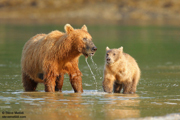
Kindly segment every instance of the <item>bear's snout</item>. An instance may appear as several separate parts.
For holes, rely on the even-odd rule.
[[[111,57],[110,57],[106,57],[106,64],[109,65],[115,62],[114,61]]]
[[[92,41],[93,40],[89,40],[85,42],[84,41],[85,45],[82,52],[86,58],[89,56],[93,56],[97,50],[97,48]]]
[[[97,48],[95,45],[94,47],[92,47],[91,51],[94,52],[98,49]]]
[[[108,63],[111,59],[109,58],[108,58],[106,59]]]

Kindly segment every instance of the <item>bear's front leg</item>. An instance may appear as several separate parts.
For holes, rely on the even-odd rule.
[[[114,84],[114,88],[113,89],[114,93],[120,93],[120,92],[122,88],[122,84],[119,84],[115,82]]]
[[[70,77],[70,82],[73,88],[75,93],[79,92],[80,93],[84,92],[83,91],[82,83],[82,79],[81,74],[74,73],[69,75]]]
[[[70,82],[72,86],[72,87],[74,90],[74,92],[83,92],[82,81],[82,77],[81,79],[82,74],[78,67],[78,59],[75,59],[70,62],[68,64],[67,62],[64,68],[65,72],[66,70],[69,75],[70,81]]]

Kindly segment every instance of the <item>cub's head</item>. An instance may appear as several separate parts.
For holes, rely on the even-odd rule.
[[[88,32],[86,25],[83,25],[81,29],[74,29],[70,24],[66,24],[65,27],[64,27],[67,34],[70,39],[72,39],[74,46],[74,47],[77,51],[81,53],[87,58],[89,56],[93,56],[95,53],[97,49],[97,48],[92,41],[92,37],[91,36]]]
[[[121,47],[117,49],[111,49],[108,47],[106,47],[106,63],[107,65],[111,65],[120,59],[121,59],[121,57],[123,54],[123,47]]]

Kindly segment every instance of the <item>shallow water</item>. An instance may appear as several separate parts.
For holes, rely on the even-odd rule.
[[[57,92],[53,93],[45,93],[43,84],[39,84],[36,92],[24,92],[21,81],[21,69],[20,62],[22,47],[29,38],[38,33],[47,33],[53,30],[58,29],[63,31],[63,26],[17,26],[1,25],[0,28],[0,112],[1,118],[10,116],[11,117],[16,115],[16,117],[26,117],[26,119],[79,119],[113,119],[173,119],[180,119],[179,115],[180,111],[180,57],[179,53],[180,49],[180,27],[152,26],[88,26],[90,34],[92,35],[94,42],[98,49],[96,53],[93,57],[94,64],[89,57],[88,62],[97,81],[96,83],[90,70],[83,57],[80,57],[79,66],[82,73],[83,85],[84,93],[80,94],[74,93],[69,81],[69,78],[66,74],[62,93]],[[139,65],[142,73],[141,78],[138,85],[136,94],[131,95],[117,94],[108,94],[103,92],[102,87],[102,81],[104,65],[105,50],[106,46],[113,48],[124,47],[124,51],[128,53],[134,57]],[[15,115],[15,111],[20,113]],[[94,63],[98,65],[96,67]]]

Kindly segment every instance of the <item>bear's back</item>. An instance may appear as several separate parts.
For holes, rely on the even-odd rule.
[[[130,55],[126,53],[123,53],[123,55],[124,55],[126,60],[127,60],[128,63],[132,64],[136,64],[136,60]]]
[[[126,61],[127,59],[127,63],[128,71],[131,71],[132,74],[140,74],[140,69],[136,61],[133,57],[126,53],[123,53],[123,56],[124,54]]]
[[[53,31],[48,34],[38,34],[34,36],[29,40],[28,40],[24,46],[22,54],[21,62],[22,70],[31,75],[35,75],[30,77],[34,78],[37,73],[38,72],[42,72],[43,61],[44,61],[46,56],[50,56],[49,54],[52,50],[53,47],[54,49],[54,45],[58,40],[61,41],[62,41],[61,38],[64,34],[64,33],[57,30]],[[39,57],[34,57],[37,56]],[[54,55],[53,53],[52,55]],[[30,66],[32,67],[29,67]]]

